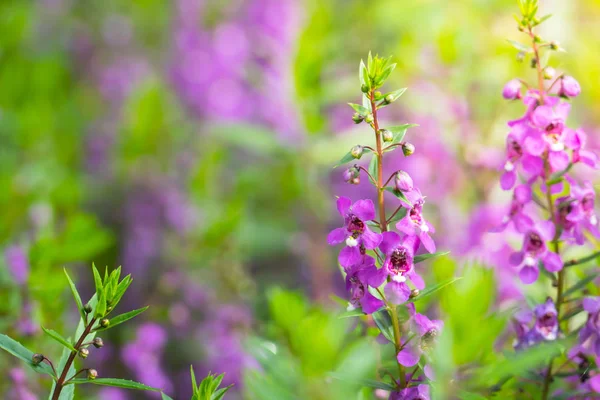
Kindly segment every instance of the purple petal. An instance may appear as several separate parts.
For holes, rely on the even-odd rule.
[[[532,192],[531,187],[527,185],[521,184],[516,187],[514,191],[514,196],[517,201],[521,204],[524,204],[529,202],[532,198]]]
[[[362,259],[362,254],[361,256],[360,250],[358,246],[353,247],[345,246],[340,252],[338,256],[338,263],[344,267],[349,267],[356,264],[360,263]]]
[[[367,249],[374,249],[378,247],[382,240],[382,235],[378,233],[376,233],[369,229],[369,227],[365,227],[365,231],[361,234],[360,238],[362,243],[365,247]]]
[[[420,238],[421,242],[425,248],[429,253],[433,253],[436,251],[436,247],[434,242],[433,240],[428,233],[422,231],[419,235],[419,240]]]
[[[416,313],[414,317],[413,317],[416,324],[416,327],[418,332],[420,336],[422,336],[430,330],[435,327],[431,320],[425,315],[423,314]]]
[[[402,219],[396,224],[396,228],[400,231],[408,235],[412,236],[416,235],[416,232],[415,227],[411,219],[410,220],[410,215],[408,215]]]
[[[344,218],[347,214],[349,209],[352,204],[352,200],[348,198],[343,196],[337,199],[337,209],[339,213]]]
[[[544,128],[549,125],[554,117],[554,112],[550,106],[543,105],[537,107],[534,111],[532,115],[532,121],[536,126]]]
[[[517,178],[515,171],[511,171],[507,171],[503,173],[500,179],[501,187],[504,190],[509,190],[513,187],[516,182],[516,178]]]
[[[401,242],[401,238],[399,234],[392,231],[382,232],[382,240],[379,246],[380,250],[385,254],[391,253],[393,249],[399,246]]]
[[[345,241],[349,235],[349,234],[346,228],[339,228],[332,230],[328,235],[327,240],[329,245],[336,245],[341,243]]]
[[[410,289],[406,283],[391,281],[385,287],[384,292],[388,301],[392,303],[397,305],[405,303],[409,299],[410,295]]]
[[[407,274],[408,279],[410,279],[410,280],[418,290],[423,290],[425,287],[425,283],[422,277],[413,270]]]
[[[383,302],[375,297],[367,290],[364,296],[360,301],[363,312],[367,314],[371,314],[384,306]]]
[[[430,389],[429,385],[421,384],[416,388],[418,388],[418,392],[422,400],[430,400]],[[433,372],[430,368],[429,370],[429,375],[427,369],[430,366],[426,366],[424,369],[425,374],[429,379],[433,380]]]
[[[600,393],[600,375],[596,375],[589,380],[589,384],[592,390],[597,393]]]
[[[577,149],[581,148],[582,144],[582,140],[581,142],[580,137],[576,132],[577,131],[567,128],[562,133],[563,142],[568,148],[573,149]]]
[[[542,158],[529,155],[524,155],[521,160],[524,171],[531,176],[536,176],[540,175],[543,171],[543,162]]]
[[[547,240],[545,241],[550,241],[554,239],[555,233],[555,227],[552,221],[548,220],[540,223],[538,229],[543,239]]]
[[[585,164],[595,169],[598,169],[598,158],[596,154],[591,151],[583,150],[579,152],[579,159]]]
[[[524,256],[524,254],[521,250],[521,252],[517,252],[511,253],[511,255],[509,257],[509,263],[514,266],[518,266],[523,262]]]
[[[554,172],[564,170],[568,165],[570,161],[569,156],[566,152],[562,151],[550,151],[549,154],[549,162]]]
[[[530,217],[523,213],[517,213],[513,218],[516,230],[521,233],[524,233],[530,229],[531,229],[534,224],[534,222]]]
[[[535,282],[538,278],[539,274],[539,271],[537,267],[529,266],[525,266],[519,271],[519,276],[521,280],[524,284],[531,284]]]
[[[585,297],[582,302],[583,307],[586,312],[590,313],[597,313],[600,309],[600,297]]]
[[[556,272],[562,270],[563,266],[562,259],[561,261],[560,256],[555,253],[549,251],[545,256],[543,262],[544,260],[544,266],[548,272]]]
[[[534,156],[541,156],[547,148],[546,143],[540,134],[535,136],[531,136],[526,138],[524,142],[524,146],[526,151],[530,154]]]
[[[386,268],[378,268],[374,266],[368,269],[365,275],[365,279],[368,285],[372,287],[376,288],[380,286],[384,283],[388,276],[388,272]]]
[[[356,216],[363,221],[367,221],[375,219],[376,215],[375,212],[375,208],[373,202],[369,199],[364,200],[360,200],[356,201],[352,207],[352,213]]]
[[[420,353],[419,353],[408,347],[406,347],[400,351],[397,356],[397,362],[406,367],[411,367],[415,366],[418,362],[420,358]]]
[[[426,377],[430,380],[435,380],[435,375],[433,370],[429,364],[424,367],[423,371]],[[426,395],[429,395],[429,387],[426,385],[418,385],[421,386],[425,386],[427,389]],[[425,395],[425,393],[423,391],[421,394]],[[422,391],[421,389],[418,390]]]
[[[567,119],[569,113],[571,108],[571,104],[567,102],[562,102],[556,106],[554,110],[556,116],[563,120],[563,121]]]

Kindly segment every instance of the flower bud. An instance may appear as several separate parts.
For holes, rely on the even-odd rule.
[[[361,90],[363,93],[367,93],[369,90],[368,86],[363,84],[362,86],[361,84]]]
[[[368,115],[364,118],[365,122],[370,124],[372,123],[374,119],[373,120],[373,115],[369,113]]]
[[[97,378],[98,377],[98,373],[97,370],[93,369],[88,369],[87,373],[87,377],[89,380],[93,380]]]
[[[103,347],[104,345],[104,344],[102,339],[98,337],[95,337],[92,343],[94,346],[94,347],[98,348],[98,349]]]
[[[382,93],[379,91],[375,91],[374,94],[374,99],[377,100],[381,100],[382,96]]]
[[[410,294],[410,298],[416,298],[420,293],[419,289],[413,289]]]
[[[520,98],[521,94],[521,90],[522,84],[518,79],[514,79],[505,84],[505,85],[503,89],[502,94],[503,97],[508,100],[512,100]]]
[[[540,36],[538,35],[534,35],[534,41],[537,43],[541,43],[542,40]],[[537,22],[535,23],[539,23],[539,21],[536,17],[534,20],[534,23],[537,19]]]
[[[402,145],[402,149],[404,156],[409,156],[413,154],[415,150],[415,146],[412,144],[407,142]]]
[[[578,96],[581,92],[581,88],[577,80],[570,76],[562,77],[558,94],[563,97],[574,97]]]
[[[388,130],[384,129],[380,129],[379,132],[384,142],[389,142],[393,141],[394,137],[394,135]]]
[[[388,104],[392,103],[395,100],[393,95],[390,94],[385,97],[385,103]]]
[[[554,41],[550,42],[550,49],[553,50],[558,50],[560,47],[560,45],[558,41]]]
[[[86,304],[83,308],[84,312],[87,314],[91,313],[92,311],[92,306],[90,304]]]
[[[538,62],[537,58],[532,58],[531,60],[530,67],[532,68],[536,68],[538,63]]]
[[[543,72],[543,75],[544,79],[549,80],[554,78],[556,72],[554,68],[550,67],[546,67]]]
[[[86,348],[81,348],[79,351],[79,355],[82,359],[86,359],[89,355],[89,350]]]
[[[361,145],[357,145],[353,147],[350,152],[353,158],[354,157],[356,159],[360,159],[362,156],[363,152],[363,148]]]
[[[354,113],[352,118],[354,122],[354,123],[358,124],[362,122],[364,119],[364,118],[361,114],[357,113]]]
[[[519,62],[523,62],[525,58],[526,53],[522,51],[519,51],[516,56],[516,60]]]
[[[45,358],[42,354],[36,353],[37,354],[33,354],[32,359],[32,363],[35,365],[39,365]]]
[[[100,323],[99,323],[102,328],[107,328],[110,324],[110,323],[109,319],[105,318],[104,318],[100,320]]]
[[[412,191],[414,187],[413,185],[413,181],[409,174],[404,171],[400,170],[396,172],[395,179],[395,185],[397,190],[404,192],[408,192]]]
[[[360,183],[360,179],[359,174],[360,174],[360,170],[356,165],[349,168],[344,172],[343,177],[344,181],[351,184],[356,184]]]

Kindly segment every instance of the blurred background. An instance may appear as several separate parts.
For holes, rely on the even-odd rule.
[[[65,266],[87,296],[92,292],[91,263],[112,269],[120,264],[135,280],[121,308],[151,307],[148,312],[102,337],[107,345],[85,361],[105,377],[124,377],[162,388],[176,400],[190,397],[189,366],[194,365],[197,375],[226,372],[225,383],[235,383],[230,399],[355,399],[358,388],[331,377],[330,370],[356,379],[372,379],[382,350],[369,339],[375,329],[336,316],[345,309],[343,280],[336,265],[337,250],[326,245],[326,234],[339,224],[334,195],[364,198],[374,195],[366,179],[358,186],[343,184],[342,169],[332,167],[353,145],[370,141],[369,129],[353,123],[347,102],[359,102],[358,62],[370,52],[393,56],[398,64],[387,89],[409,88],[402,98],[382,112],[383,123],[418,123],[406,136],[418,149],[410,159],[393,152],[386,168],[407,170],[427,197],[426,213],[437,228],[438,250],[451,250],[451,256],[420,265],[429,285],[455,275],[465,278],[422,307],[445,319],[447,373],[457,375],[490,361],[507,324],[504,311],[524,298],[506,258],[510,250],[501,238],[485,233],[502,219],[509,194],[500,192],[497,169],[503,162],[505,121],[522,113],[522,105],[505,102],[500,95],[503,84],[514,77],[530,78],[534,72],[516,60],[516,52],[504,39],[520,39],[513,18],[517,3],[509,0],[129,0],[2,0],[0,4],[0,245],[0,330],[58,360],[60,351],[40,331],[40,324],[68,335],[78,318],[61,270]],[[593,0],[542,0],[541,14],[555,14],[542,28],[542,38],[559,41],[567,51],[550,62],[559,71],[567,71],[582,83],[583,95],[575,100],[571,122],[584,125],[593,147],[598,148],[600,54],[598,48],[600,4]],[[8,355],[0,357],[0,392],[5,399],[41,399],[50,383],[15,367]],[[154,396],[110,389],[83,388],[85,399],[146,399]],[[373,398],[372,389],[362,389],[357,398]],[[527,294],[543,299],[543,286]]]

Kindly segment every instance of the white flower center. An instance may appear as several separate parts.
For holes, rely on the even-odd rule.
[[[528,255],[529,256],[526,256],[524,260],[524,264],[528,266],[535,266],[536,264],[536,260],[532,257]]]
[[[589,222],[593,225],[597,225],[598,221],[598,220],[596,215],[592,215],[589,220]]]
[[[406,278],[404,276],[400,275],[394,275],[392,278],[393,281],[400,283],[404,283],[406,280]]]
[[[423,222],[420,226],[420,230],[423,232],[428,232],[429,230],[429,228],[426,223]]]
[[[346,311],[352,311],[357,308],[353,305],[354,304],[348,303],[348,305],[346,309],[348,310]]]
[[[563,151],[565,147],[563,143],[559,142],[555,142],[557,143],[552,143],[550,146],[551,150],[555,152]]]
[[[514,170],[514,164],[512,162],[508,161],[505,164],[504,169],[509,172]]]
[[[506,215],[506,216],[503,217],[502,222],[504,223],[508,223],[510,221],[510,217]]]
[[[358,245],[358,241],[353,237],[351,236],[346,239],[346,245],[350,247],[356,247]]]

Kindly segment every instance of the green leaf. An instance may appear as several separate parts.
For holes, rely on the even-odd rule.
[[[355,380],[354,378],[351,382],[349,379],[338,373],[333,372],[329,372],[328,375],[333,378],[339,380],[359,385],[376,389],[381,389],[389,391],[393,391],[396,389],[393,385],[383,382],[378,381],[371,379],[363,379]]]
[[[148,306],[122,314],[119,315],[111,319],[110,320],[110,324],[108,327],[104,328],[100,327],[101,328],[96,329],[96,331],[101,331],[112,328],[129,320],[140,314],[148,309]]]
[[[378,167],[378,158],[376,154],[373,154],[370,162],[368,167],[368,171],[371,176],[375,179],[377,179]]]
[[[444,252],[428,253],[422,254],[415,256],[413,260],[414,264],[416,264],[425,261],[429,259],[438,257],[446,255],[450,253],[448,250]]]
[[[393,194],[398,198],[408,205],[411,206],[412,206],[412,204],[408,198],[406,197],[404,193],[400,191],[393,187],[388,187],[390,186],[386,187],[385,186],[385,190]]]
[[[103,288],[102,279],[95,265],[95,264],[92,265],[94,279],[96,291],[96,293],[99,299]]]
[[[154,388],[134,381],[127,380],[115,378],[97,378],[93,380],[85,379],[74,379],[68,382],[75,384],[92,384],[104,386],[118,387],[119,388],[136,390],[153,391],[161,391],[161,389]]]
[[[410,302],[415,302],[427,297],[434,293],[451,284],[461,279],[460,277],[455,277],[450,279],[449,279],[442,282],[438,284],[431,286],[428,287],[424,290],[416,297],[409,300],[407,301]]]
[[[83,309],[83,304],[80,295],[77,290],[75,285],[68,274],[66,269],[63,269],[65,275],[68,281],[68,283],[72,293],[80,314],[81,318],[85,319],[85,313]]]
[[[343,157],[342,158],[334,168],[352,161],[356,160],[352,155],[350,151]],[[361,158],[370,153],[371,153],[371,150],[367,148],[365,148],[364,147],[362,156]]]
[[[0,333],[0,348],[1,348],[9,353],[25,362],[26,364],[36,372],[43,374],[47,374],[51,376],[55,376],[50,366],[43,362],[37,365],[33,365],[32,358],[34,353],[26,348],[18,342],[6,335]]]
[[[527,53],[532,52],[532,49],[531,48],[516,41],[507,39],[508,42],[516,49],[523,52]]]
[[[126,276],[125,276],[121,282],[118,285],[116,289],[115,294],[112,299],[113,303],[112,305],[114,310],[118,304],[128,288],[131,284],[133,280],[133,279],[130,274]]]
[[[535,26],[539,25],[547,20],[552,17],[552,14],[548,14],[544,16],[538,19],[540,20],[533,25]]]
[[[598,251],[580,259],[572,260],[564,264],[565,267],[569,267],[578,265],[583,264],[596,259],[600,256],[600,251]]]
[[[578,306],[574,308],[569,310],[566,314],[562,315],[560,319],[562,321],[567,320],[577,315],[583,311],[583,307],[582,306]]]
[[[387,309],[383,309],[372,314],[372,317],[381,332],[390,342],[394,343],[394,335],[392,321],[389,313]]]
[[[553,185],[561,182],[563,176],[569,172],[573,166],[573,163],[569,163],[569,164],[564,170],[556,172],[552,174],[547,182],[547,185]]]
[[[587,285],[597,278],[600,274],[600,273],[594,273],[587,276],[572,286],[567,290],[563,293],[563,298],[566,298],[570,295],[574,293],[578,290],[582,289]]]
[[[73,385],[66,385],[62,390],[59,396],[59,400],[74,400],[75,386]],[[64,348],[59,361],[55,366],[57,369],[57,371],[63,371],[66,365],[67,361],[70,356],[72,352],[68,348]],[[74,376],[76,372],[74,364],[72,362],[67,373],[68,377]],[[52,400],[52,396],[54,392],[56,384],[56,381],[53,381],[51,390],[49,395],[48,400]]]
[[[104,317],[106,313],[107,307],[106,290],[102,287],[100,294],[96,308],[95,314],[95,318],[99,319]]]
[[[190,367],[190,373],[193,389],[193,393],[194,395],[198,393],[198,388],[194,370],[192,364]]]
[[[363,116],[366,116],[368,113],[369,115],[369,110],[367,108],[357,104],[353,103],[348,103],[348,105],[352,107],[356,112]]]
[[[211,399],[212,400],[218,400],[222,399],[226,392],[232,387],[233,387],[233,384],[232,384],[228,386],[217,390],[212,394]]]
[[[406,88],[402,88],[395,91],[387,93],[382,96],[382,98],[377,105],[377,108],[380,109],[385,107],[391,104],[401,96],[408,89]],[[389,96],[393,96],[391,102],[387,102],[385,99]]]
[[[359,70],[359,78],[361,85],[366,85],[369,89],[370,87],[370,81],[368,76],[368,72],[363,60],[360,61]]]
[[[172,398],[167,395],[163,392],[161,392],[161,400],[173,400]]]
[[[391,224],[400,220],[404,218],[408,212],[408,209],[404,207],[402,207],[393,217],[388,220],[388,224]]]
[[[362,308],[359,307],[352,310],[346,311],[342,313],[337,317],[340,319],[356,317],[361,317],[367,315],[363,312]],[[386,309],[384,308],[379,309],[381,310],[375,311],[378,312]]]
[[[72,351],[77,351],[71,343],[57,332],[53,330],[42,327],[42,329],[46,335],[47,335],[65,347]]]
[[[393,62],[393,64],[388,65],[377,78],[377,86],[379,86],[385,82],[391,73],[395,68],[397,64]]]
[[[394,134],[394,136],[393,141],[389,144],[394,144],[399,143],[404,139],[406,132],[408,128],[418,126],[418,124],[401,124],[403,125],[394,126],[387,128],[388,130]]]

